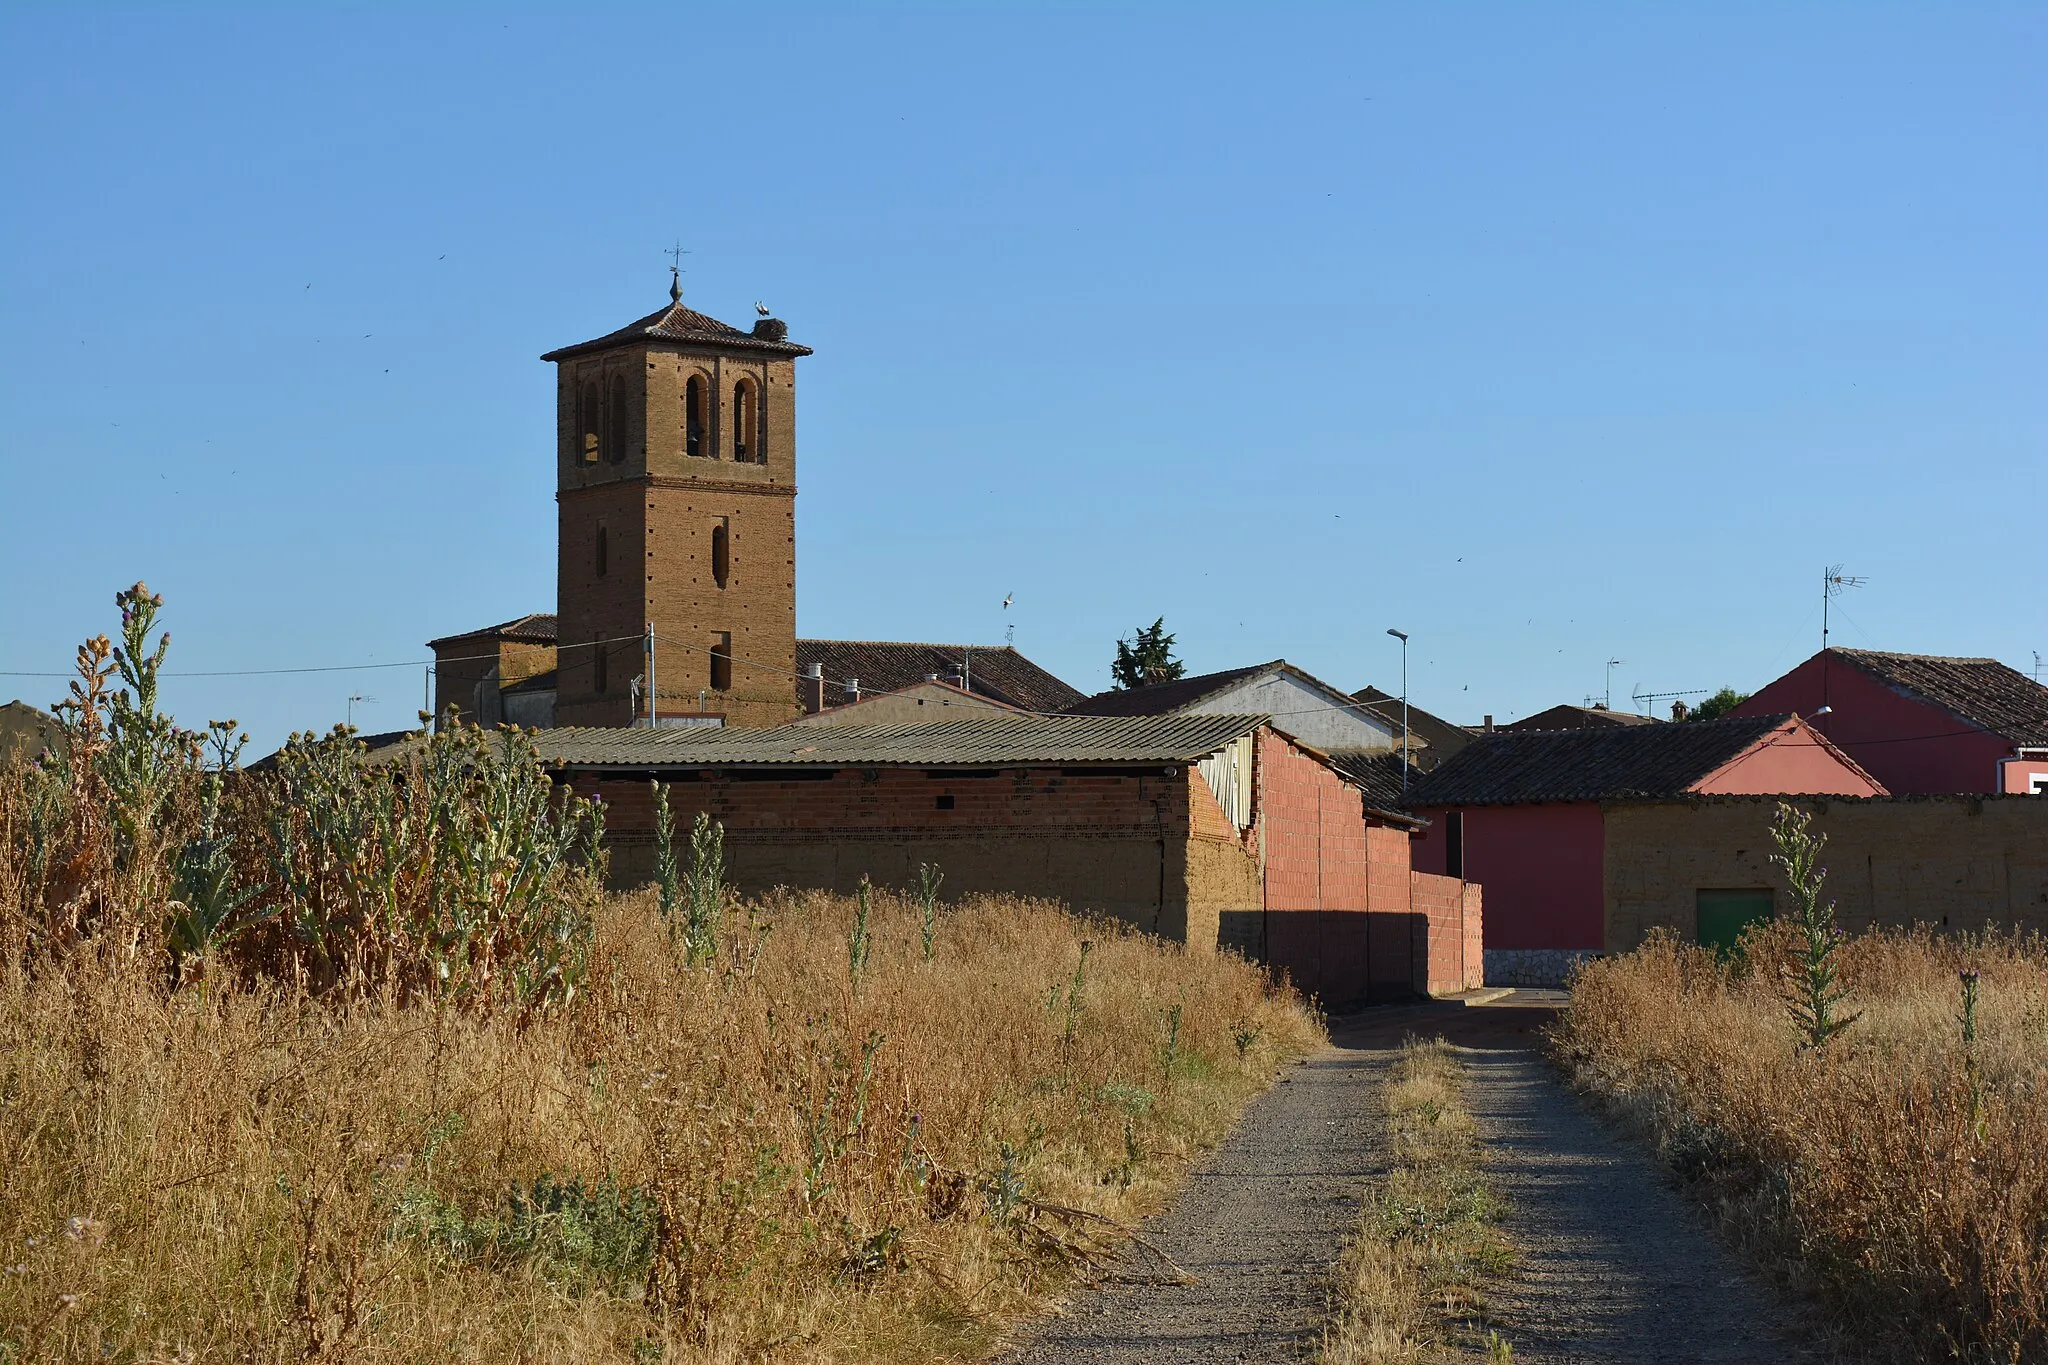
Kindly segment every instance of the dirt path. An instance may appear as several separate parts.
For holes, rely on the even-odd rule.
[[[1333,1025],[1334,1046],[1301,1065],[1251,1107],[1224,1145],[1199,1167],[1173,1209],[1146,1225],[1145,1235],[1196,1278],[1193,1286],[1111,1282],[1084,1291],[1007,1356],[1007,1365],[1299,1360],[1314,1347],[1327,1308],[1329,1271],[1353,1229],[1368,1182],[1384,1174],[1384,1118],[1378,1095],[1394,1049],[1407,1034],[1442,1036],[1469,1050],[1470,1104],[1494,1157],[1495,1177],[1512,1210],[1506,1225],[1521,1257],[1516,1273],[1493,1294],[1496,1319],[1518,1362],[1793,1362],[1819,1359],[1800,1344],[1797,1311],[1744,1271],[1642,1150],[1611,1133],[1580,1106],[1535,1049],[1555,1000],[1529,994],[1484,1008],[1432,1005],[1373,1010]],[[1120,1269],[1132,1279],[1157,1272],[1157,1261],[1136,1253]]]
[[[1801,1344],[1797,1311],[1744,1269],[1639,1147],[1615,1135],[1580,1106],[1544,1059],[1526,1050],[1468,1052],[1469,1104],[1493,1155],[1492,1177],[1511,1209],[1505,1226],[1520,1255],[1516,1273],[1492,1295],[1494,1315],[1518,1362],[1781,1362],[1819,1359]]]
[[[1297,1360],[1322,1323],[1329,1270],[1358,1217],[1360,1196],[1382,1167],[1383,1116],[1375,1097],[1387,1064],[1384,1052],[1331,1048],[1289,1070],[1278,1085],[1253,1103],[1228,1139],[1200,1165],[1173,1209],[1146,1225],[1145,1235],[1197,1280],[1193,1285],[1109,1283],[1083,1291],[1004,1360],[1018,1365]],[[1133,1277],[1156,1274],[1159,1263],[1141,1253],[1127,1256],[1119,1271]]]

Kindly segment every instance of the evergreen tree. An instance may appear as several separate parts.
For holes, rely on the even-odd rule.
[[[1152,683],[1176,680],[1184,676],[1185,666],[1173,656],[1172,650],[1176,637],[1165,632],[1162,616],[1150,626],[1136,630],[1132,639],[1118,639],[1112,671],[1115,690],[1126,691]]]

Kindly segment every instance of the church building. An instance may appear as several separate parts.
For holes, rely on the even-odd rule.
[[[436,716],[537,726],[776,726],[823,709],[939,680],[1024,711],[1058,712],[1082,695],[1008,647],[798,639],[796,635],[796,361],[812,351],[791,341],[783,321],[763,315],[746,332],[684,306],[678,277],[666,307],[606,335],[549,352],[541,358],[556,365],[558,549],[557,609],[436,640]]]

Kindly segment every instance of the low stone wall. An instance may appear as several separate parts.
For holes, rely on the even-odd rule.
[[[1555,949],[1484,949],[1484,985],[1491,987],[1499,986],[1560,988],[1567,985],[1572,971],[1581,963],[1603,955],[1591,950]]]

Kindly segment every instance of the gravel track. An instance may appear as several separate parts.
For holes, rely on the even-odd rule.
[[[1493,1315],[1517,1362],[1788,1362],[1818,1360],[1804,1341],[1799,1311],[1745,1269],[1639,1146],[1615,1135],[1567,1091],[1548,1062],[1530,1051],[1467,1051],[1468,1104],[1492,1153],[1491,1177],[1510,1208],[1503,1226],[1518,1251],[1517,1271],[1490,1294]]]
[[[1800,1310],[1744,1269],[1641,1147],[1618,1137],[1580,1105],[1537,1049],[1556,1000],[1530,992],[1495,1007],[1422,1006],[1376,1009],[1333,1024],[1334,1045],[1285,1073],[1280,1083],[1253,1103],[1227,1140],[1199,1166],[1171,1210],[1146,1223],[1144,1235],[1194,1277],[1193,1285],[1143,1283],[1162,1269],[1154,1257],[1129,1250],[1108,1281],[1082,1290],[1002,1359],[1008,1365],[1076,1365],[1301,1360],[1313,1350],[1329,1307],[1330,1270],[1356,1226],[1362,1195],[1386,1173],[1383,1089],[1395,1048],[1406,1035],[1442,1036],[1466,1049],[1470,1105],[1492,1157],[1492,1175],[1509,1208],[1504,1227],[1517,1249],[1517,1267],[1490,1295],[1493,1318],[1517,1362],[1545,1365],[1620,1362],[1802,1362],[1822,1359],[1803,1341]]]
[[[1199,1165],[1172,1209],[1145,1224],[1144,1235],[1194,1278],[1194,1285],[1133,1283],[1162,1269],[1155,1257],[1127,1251],[1110,1281],[1079,1292],[1060,1315],[1037,1325],[1032,1337],[1002,1359],[1015,1364],[1299,1360],[1317,1337],[1325,1313],[1329,1272],[1358,1219],[1361,1194],[1383,1172],[1384,1118],[1377,1100],[1389,1054],[1330,1048],[1286,1071],[1277,1085],[1253,1102],[1229,1137]]]

